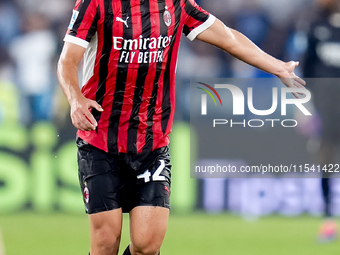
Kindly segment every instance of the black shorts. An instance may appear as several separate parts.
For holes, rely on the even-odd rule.
[[[128,212],[137,206],[156,206],[170,208],[170,196],[171,170],[169,150],[168,146],[157,149],[152,152],[147,156],[139,157],[135,155],[122,154],[116,155],[107,153],[91,145],[77,137],[79,175],[79,179],[85,205],[86,213],[90,214],[122,208],[123,212]]]

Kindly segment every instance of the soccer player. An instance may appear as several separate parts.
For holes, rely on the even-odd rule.
[[[279,77],[287,87],[302,88],[305,82],[294,74],[294,68],[299,64],[293,61],[285,63],[266,54],[240,33],[227,27],[219,20],[201,8],[192,0],[78,0],[75,6],[58,65],[58,75],[60,84],[70,104],[72,122],[78,130],[77,135],[79,178],[86,210],[89,216],[91,239],[91,255],[110,255],[118,253],[122,223],[122,212],[129,212],[131,242],[123,254],[143,254],[154,255],[158,254],[166,232],[169,213],[170,177],[169,135],[172,126],[175,104],[175,75],[177,56],[182,32],[191,40],[197,39],[216,46],[230,54],[254,66]],[[78,65],[84,56],[83,86],[80,91],[78,83]]]
[[[314,78],[340,78],[340,26],[339,22],[340,8],[340,4],[338,0],[316,0],[315,10],[307,12],[310,19],[308,23],[305,18],[301,23],[307,23],[305,28],[301,28],[306,35],[308,44],[305,54],[303,69],[304,76]],[[316,110],[320,117],[322,126],[320,144],[316,157],[318,162],[322,167],[329,168],[329,164],[335,163],[334,161],[335,153],[340,141],[340,123],[339,119],[340,113],[340,102],[339,97],[340,91],[340,87],[335,79],[323,79],[320,85],[320,80],[314,79],[310,84],[310,88],[313,94],[314,102]],[[336,222],[333,216],[331,208],[332,203],[330,182],[331,178],[330,173],[323,171],[321,181],[322,193],[325,204],[324,211],[325,220],[320,228],[318,236],[320,242],[325,242],[332,241],[337,238],[338,231]]]

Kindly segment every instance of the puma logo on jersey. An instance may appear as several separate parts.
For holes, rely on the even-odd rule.
[[[121,23],[125,24],[126,28],[130,27],[128,26],[127,21],[129,18],[129,16],[127,16],[126,20],[121,19],[123,18],[117,17],[116,16],[116,21],[123,22]]]

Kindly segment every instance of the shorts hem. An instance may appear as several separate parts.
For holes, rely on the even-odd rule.
[[[115,207],[109,208],[105,207],[107,208],[102,208],[94,210],[88,211],[86,211],[86,214],[94,214],[102,212],[111,211],[123,208],[121,207]]]
[[[114,208],[104,208],[98,209],[88,212],[85,213],[89,215],[92,214],[94,214],[104,212],[111,211],[119,209],[122,209],[123,213],[128,213],[132,210],[137,207],[159,207],[166,208],[170,210],[171,208],[171,206],[169,205],[164,205],[166,204],[161,205],[145,204],[139,204],[131,208],[127,209],[124,210],[122,207]]]
[[[161,205],[147,204],[139,204],[135,206],[126,210],[123,210],[123,213],[127,213],[131,212],[134,208],[139,207],[158,207],[165,208],[170,210],[170,205],[164,205],[166,204]]]

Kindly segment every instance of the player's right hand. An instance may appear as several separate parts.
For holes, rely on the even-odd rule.
[[[284,69],[283,67],[284,72],[280,73],[278,76],[283,84],[288,87],[291,88],[295,88],[306,89],[305,87],[306,83],[305,81],[294,73],[295,68],[299,65],[299,62],[291,61],[289,62],[283,63]],[[299,94],[302,94],[303,96],[303,93],[293,93],[295,92],[291,93],[297,98],[299,98]]]
[[[95,130],[98,124],[91,112],[92,107],[93,108],[102,113],[103,109],[96,101],[83,97],[85,96],[80,96],[82,97],[78,98],[71,103],[71,110],[70,112],[72,123],[77,129],[84,131],[88,131]]]

